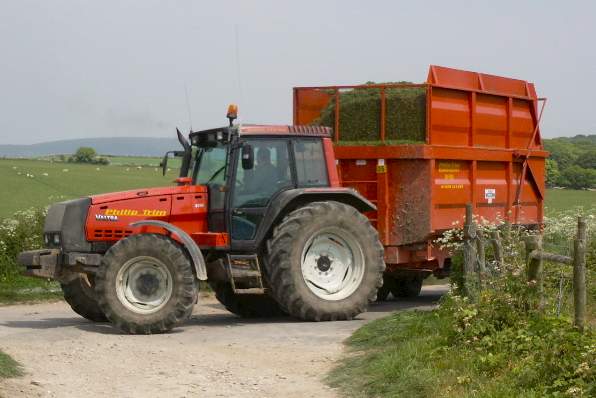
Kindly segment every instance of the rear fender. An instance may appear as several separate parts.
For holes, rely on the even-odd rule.
[[[347,204],[355,208],[361,212],[376,211],[376,206],[358,192],[350,188],[301,188],[284,191],[275,197],[270,204],[264,216],[255,240],[256,247],[260,247],[266,239],[268,239],[274,226],[278,224],[289,212],[313,202],[330,201],[335,201]]]
[[[183,230],[167,222],[155,220],[144,220],[129,224],[133,227],[150,226],[160,227],[176,235],[187,250],[192,260],[198,280],[207,280],[207,274],[205,260],[198,246],[192,238]]]

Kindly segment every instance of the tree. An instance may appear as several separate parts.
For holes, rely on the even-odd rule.
[[[596,149],[590,149],[580,154],[577,159],[576,164],[583,168],[588,169],[596,169]]]
[[[545,166],[546,166],[546,185],[550,187],[556,186],[560,184],[561,174],[559,170],[558,164],[556,160],[547,158]]]
[[[572,143],[565,141],[561,138],[546,140],[544,142],[545,149],[550,152],[550,158],[556,161],[560,170],[564,170],[568,167],[572,166],[575,162],[578,156],[578,150],[576,146]]]
[[[592,169],[585,169],[576,165],[572,165],[574,166],[569,167],[562,172],[562,179],[565,186],[576,189],[591,188],[596,186],[596,170]]]
[[[75,153],[69,160],[75,163],[93,163],[97,155],[95,150],[90,147],[79,147]]]

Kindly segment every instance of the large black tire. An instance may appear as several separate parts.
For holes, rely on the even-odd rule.
[[[422,286],[423,282],[423,277],[419,276],[412,276],[410,277],[399,277],[395,279],[395,287],[391,290],[392,294],[396,297],[403,298],[411,298],[418,297],[421,291]]]
[[[181,246],[166,236],[155,234],[136,234],[121,240],[111,247],[103,258],[102,263],[96,276],[96,291],[99,305],[109,321],[122,331],[133,334],[143,334],[162,333],[170,330],[190,317],[197,295],[197,289],[191,263]],[[118,279],[119,271],[128,264],[135,264],[135,261],[157,264],[157,268],[169,273],[171,277],[171,295],[158,306],[150,313],[145,313],[135,307],[135,302],[127,300],[124,296],[122,285]],[[164,284],[156,279],[141,279],[149,274],[139,272],[139,276],[132,283],[143,294],[151,295],[156,289],[161,289],[169,284]]]
[[[339,202],[330,201],[311,203],[288,214],[274,230],[273,234],[267,245],[267,252],[264,263],[273,296],[283,309],[292,316],[305,320],[317,321],[348,320],[365,311],[369,303],[375,300],[378,288],[382,286],[382,276],[385,268],[383,248],[378,238],[378,234],[365,216],[352,207]],[[346,298],[330,299],[323,298],[313,292],[312,287],[308,286],[302,270],[302,258],[304,250],[310,250],[307,245],[315,245],[313,239],[331,227],[351,241],[356,243],[363,268],[362,277],[351,293],[346,292]],[[329,266],[329,257],[322,265]]]
[[[76,278],[67,283],[61,283],[61,287],[66,301],[76,313],[89,320],[95,322],[106,322],[107,319],[98,304],[97,297],[94,288],[94,277],[81,274],[78,274]]]
[[[272,298],[265,294],[261,295],[249,294],[235,294],[232,289],[229,283],[223,283],[219,282],[210,284],[215,293],[217,300],[230,312],[243,318],[255,318],[278,317],[287,315],[280,307],[278,303]]]

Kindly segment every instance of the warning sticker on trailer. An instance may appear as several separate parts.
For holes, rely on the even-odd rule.
[[[488,202],[490,205],[496,198],[496,189],[492,188],[486,188],[485,191],[485,198]]]

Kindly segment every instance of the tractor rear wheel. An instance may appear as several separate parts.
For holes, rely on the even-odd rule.
[[[218,283],[210,284],[215,293],[217,300],[229,311],[234,314],[244,318],[254,318],[277,317],[287,315],[273,298],[265,294],[260,295],[250,294],[235,294],[232,289],[229,283]]]
[[[411,298],[418,297],[420,293],[423,282],[423,278],[420,276],[414,276],[410,277],[400,277],[395,279],[395,287],[391,290],[392,294],[396,297],[403,298]]]
[[[157,234],[138,234],[122,239],[110,248],[104,257],[96,277],[96,290],[99,305],[109,321],[121,330],[133,334],[146,334],[166,332],[189,318],[197,297],[197,289],[191,263],[182,247],[168,237]]]
[[[375,300],[378,288],[382,286],[382,277],[385,266],[382,247],[376,231],[365,216],[349,205],[333,201],[311,203],[288,214],[274,230],[273,235],[267,244],[267,254],[264,262],[273,296],[283,309],[291,315],[304,320],[321,321],[350,319],[367,309],[368,303]]]
[[[106,322],[107,320],[98,303],[96,294],[94,290],[94,279],[93,275],[79,274],[74,279],[66,283],[61,283],[61,287],[63,292],[65,301],[70,305],[74,312],[91,321],[96,322]]]

